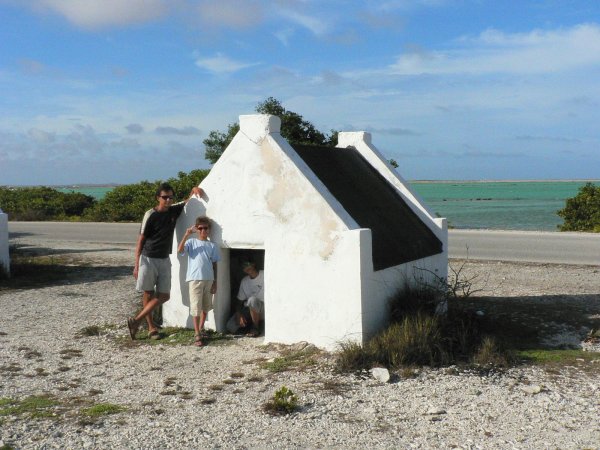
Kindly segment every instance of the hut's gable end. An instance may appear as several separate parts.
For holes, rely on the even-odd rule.
[[[287,146],[278,133],[270,133],[254,136],[242,127],[224,154],[225,160],[217,162],[206,179],[200,184],[207,194],[206,214],[215,220],[222,233],[219,240],[227,247],[250,245],[263,246],[269,241],[285,240],[289,242],[297,242],[297,251],[317,255],[324,260],[330,258],[335,251],[339,234],[349,229],[305,174],[311,171],[298,166],[297,161],[303,162],[296,154],[289,155],[290,148],[282,149],[282,144]]]

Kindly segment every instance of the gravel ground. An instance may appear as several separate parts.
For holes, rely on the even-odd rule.
[[[32,418],[25,414],[0,415],[0,444],[20,448],[406,448],[600,448],[600,360],[583,361],[555,372],[533,367],[521,367],[485,376],[452,369],[419,369],[412,377],[399,377],[387,384],[367,376],[333,374],[330,354],[319,355],[318,365],[306,369],[273,373],[262,366],[285,350],[283,346],[263,345],[261,339],[237,338],[200,348],[189,345],[148,344],[143,341],[129,343],[124,319],[140,304],[131,275],[133,248],[95,244],[76,245],[54,242],[51,253],[77,259],[91,266],[64,283],[32,289],[0,290],[0,411],[4,399],[22,400],[30,396],[49,395],[60,404],[54,417]],[[492,300],[496,297],[516,301],[567,302],[592,319],[600,319],[599,272],[595,267],[468,262],[464,270]],[[299,396],[300,410],[289,415],[275,417],[263,411],[263,405],[284,384]],[[95,417],[84,414],[87,407],[103,404],[122,406],[122,412]],[[84,326],[101,326],[100,336],[78,337]],[[19,245],[42,246],[39,242],[20,240]]]

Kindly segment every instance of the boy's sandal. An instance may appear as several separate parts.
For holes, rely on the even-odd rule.
[[[204,345],[201,339],[201,335],[199,334],[195,334],[194,339],[195,337],[194,345],[200,347],[202,347]]]

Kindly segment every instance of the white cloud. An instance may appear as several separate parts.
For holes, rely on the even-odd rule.
[[[535,30],[529,33],[508,34],[495,30],[487,30],[475,39],[463,38],[457,42],[464,46],[457,50],[429,52],[416,52],[401,56],[390,68],[392,73],[401,75],[440,74],[473,74],[477,75],[498,73],[521,74],[532,74],[549,73],[574,69],[587,66],[600,65],[600,26],[593,24],[584,24],[568,29],[549,31]]]
[[[293,29],[288,27],[274,32],[273,34],[283,45],[287,47],[289,44],[290,38],[294,35],[294,31]]]
[[[169,4],[167,0],[32,0],[31,5],[34,9],[44,11],[51,11],[64,17],[69,21],[79,27],[93,29],[111,26],[125,25],[133,23],[141,23],[157,19],[167,12]]]
[[[321,36],[331,31],[331,26],[322,20],[317,18],[288,9],[279,9],[279,15],[291,21],[292,22],[305,28],[315,35]]]
[[[185,136],[196,135],[200,135],[201,131],[197,128],[192,126],[187,126],[180,128],[173,127],[169,126],[158,126],[155,130],[156,134],[171,135],[180,135]]]
[[[232,27],[250,27],[261,23],[263,19],[263,13],[261,4],[257,1],[251,0],[221,0],[217,2],[212,0],[202,1],[198,6],[198,11],[203,22],[211,26],[218,25]]]
[[[44,131],[36,128],[33,128],[28,131],[28,136],[34,140],[35,142],[44,144],[46,143],[50,143],[54,142],[56,138],[56,134]]]
[[[257,65],[257,63],[247,63],[236,61],[226,56],[221,53],[217,53],[215,57],[197,58],[195,62],[196,65],[201,68],[214,73],[230,73],[238,71],[242,69]]]

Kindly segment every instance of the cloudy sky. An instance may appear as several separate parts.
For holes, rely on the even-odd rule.
[[[600,4],[598,0],[347,0],[0,0],[0,185],[92,183],[125,183],[169,178],[178,172],[207,167],[202,141],[212,129],[223,130],[241,114],[253,113],[255,105],[271,95],[322,130],[365,130],[372,133],[374,145],[387,157],[396,159],[401,174],[408,179],[597,179],[600,175]]]

